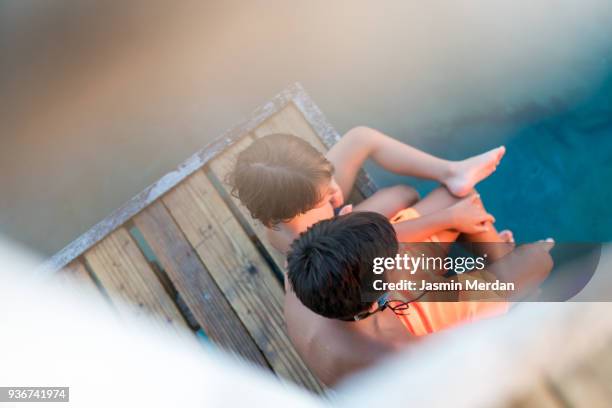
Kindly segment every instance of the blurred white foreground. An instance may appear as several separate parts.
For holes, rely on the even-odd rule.
[[[258,406],[314,407],[330,404],[349,407],[393,406],[398,405],[472,407],[502,406],[539,382],[543,372],[554,375],[572,367],[575,362],[603,348],[612,337],[612,320],[604,317],[612,313],[612,303],[525,304],[507,317],[474,325],[440,335],[380,366],[352,378],[339,387],[331,401],[318,398],[290,385],[282,384],[272,375],[238,361],[213,348],[205,348],[191,336],[179,339],[142,320],[118,321],[110,309],[82,294],[79,288],[35,281],[28,271],[39,262],[32,254],[0,241],[0,321],[2,325],[0,340],[0,386],[69,386],[71,406],[102,407],[175,406],[179,407]],[[599,277],[610,271],[612,256],[608,249],[600,266]],[[609,292],[612,288],[609,278],[597,282],[596,289]]]

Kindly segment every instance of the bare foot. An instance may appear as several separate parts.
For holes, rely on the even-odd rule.
[[[504,155],[506,150],[504,146],[502,146],[484,153],[455,163],[454,161],[450,176],[444,182],[449,191],[454,195],[458,197],[463,197],[469,194],[477,183],[481,181],[493,173]]]
[[[502,241],[508,243],[515,243],[514,237],[512,231],[510,230],[503,230],[498,233],[499,236]]]

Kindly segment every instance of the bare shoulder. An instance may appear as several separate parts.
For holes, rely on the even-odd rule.
[[[351,129],[347,132],[327,151],[326,156],[332,163],[338,159],[342,159],[345,154],[349,154],[357,150],[362,150],[365,142],[375,134],[374,130],[365,126],[358,126]]]

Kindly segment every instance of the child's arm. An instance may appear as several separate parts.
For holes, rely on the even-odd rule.
[[[383,168],[393,173],[438,181],[443,184],[456,196],[466,196],[477,183],[491,174],[495,169],[505,152],[505,147],[500,147],[462,161],[450,161],[436,157],[392,138],[379,131],[363,126],[352,128],[328,152],[326,156],[335,167],[335,178],[346,198],[354,184],[357,173],[367,159],[371,159]]]
[[[335,178],[347,198],[354,183],[357,172],[367,159],[371,159],[386,170],[399,174],[440,181],[450,175],[452,162],[435,157],[392,138],[376,130],[364,126],[360,126],[352,129],[343,136],[328,152],[326,156],[335,166]]]
[[[554,240],[549,239],[519,246],[513,251],[498,261],[494,262],[487,267],[486,271],[491,273],[498,279],[503,282],[514,282],[515,290],[506,294],[506,298],[511,301],[519,301],[531,294],[540,286],[550,273],[554,265],[550,252],[554,245]]]

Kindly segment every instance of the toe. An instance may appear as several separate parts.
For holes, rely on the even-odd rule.
[[[499,232],[499,236],[505,241],[510,243],[514,243],[514,239],[513,232],[510,230],[504,230]]]
[[[499,163],[505,154],[506,150],[505,146],[502,146],[498,148],[497,161],[497,163]]]

